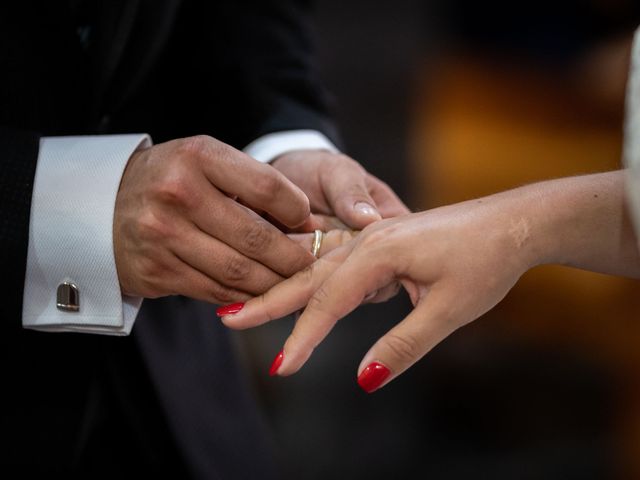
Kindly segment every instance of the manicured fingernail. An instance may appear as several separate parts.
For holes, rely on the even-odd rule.
[[[276,375],[277,372],[281,365],[284,358],[284,353],[282,349],[275,357],[269,370],[269,375],[272,376]]]
[[[223,316],[235,314],[242,310],[245,304],[243,303],[236,303],[224,306],[223,306],[217,309],[215,314],[219,317],[223,317]]]
[[[374,207],[367,203],[363,202],[357,202],[354,207],[359,214],[364,215],[371,217],[375,217],[377,219],[381,219],[381,215],[379,213]]]
[[[380,386],[387,378],[391,372],[387,367],[378,362],[371,362],[361,373],[358,377],[358,384],[366,393],[371,393],[380,387]]]

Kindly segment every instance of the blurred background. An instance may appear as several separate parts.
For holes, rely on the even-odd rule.
[[[235,335],[289,476],[296,479],[424,478],[435,479],[640,479],[640,282],[557,267],[542,267],[529,272],[497,308],[454,334],[393,383],[370,396],[356,386],[356,367],[372,343],[411,310],[405,293],[383,305],[365,306],[340,322],[303,369],[291,378],[269,378],[266,371],[293,326],[291,318]],[[640,2],[634,0],[504,2],[463,0],[381,0],[319,1],[316,18],[321,73],[334,96],[334,111],[349,154],[390,184],[414,211],[426,209],[549,178],[615,169],[620,166],[625,82],[632,31],[640,24]]]

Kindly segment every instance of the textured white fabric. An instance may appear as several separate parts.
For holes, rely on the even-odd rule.
[[[151,144],[150,138],[144,134],[131,135],[60,137],[50,137],[41,139],[32,199],[22,321],[25,328],[50,331],[70,331],[124,335],[129,334],[143,299],[123,297],[120,290],[114,259],[112,228],[116,195],[124,169],[132,153],[137,149]],[[58,285],[66,281],[73,283],[79,288],[80,308],[78,312],[65,312],[56,308],[56,293]]]
[[[339,152],[335,146],[326,136],[319,132],[314,130],[293,130],[291,131],[278,132],[265,135],[254,141],[244,148],[244,152],[255,159],[263,163],[268,163],[284,153],[296,150],[327,150],[333,152]]]
[[[631,66],[627,87],[625,133],[625,142],[623,156],[627,171],[626,178],[626,192],[637,237],[640,243],[640,29],[637,29],[632,49]]]

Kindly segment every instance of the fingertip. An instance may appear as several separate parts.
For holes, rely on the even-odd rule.
[[[238,330],[246,328],[239,324],[238,323],[238,317],[241,312],[245,306],[245,302],[240,302],[232,304],[221,306],[216,310],[216,314],[220,319],[223,324],[228,327],[233,329]]]
[[[221,322],[227,327],[234,330],[243,330],[247,328],[247,326],[240,323],[238,321],[235,315],[228,315],[220,317]]]
[[[296,373],[301,369],[311,356],[313,349],[309,351],[304,347],[299,346],[289,337],[285,343],[281,351],[275,357],[269,370],[269,375],[272,376],[278,375],[283,377],[292,375]]]
[[[231,305],[225,310],[218,309],[217,314],[221,321],[225,326],[234,330],[244,330],[262,324],[263,322],[258,313],[252,306],[254,299],[250,299],[245,303],[241,305]]]
[[[269,370],[269,376],[274,376],[277,374],[280,367],[284,359],[284,350],[281,350],[276,356],[272,362],[272,363]]]
[[[378,210],[372,205],[368,203],[364,202],[357,202],[354,206],[354,210],[359,218],[368,223],[374,222],[382,219],[382,217]]]
[[[311,213],[305,220],[303,223],[295,228],[295,232],[304,233],[312,233],[316,229],[323,229],[321,221],[316,214]]]
[[[373,202],[361,201],[356,201],[354,204],[352,200],[344,203],[340,206],[336,206],[336,212],[340,220],[346,224],[349,228],[362,229],[372,223],[381,220],[383,216]]]
[[[291,184],[297,191],[296,199],[299,203],[299,205],[293,204],[289,205],[290,213],[294,214],[287,222],[283,222],[288,227],[292,229],[298,229],[302,227],[311,220],[312,215],[311,210],[310,201],[307,195],[298,187],[292,183]]]

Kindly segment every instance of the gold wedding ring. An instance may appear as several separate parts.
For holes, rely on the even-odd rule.
[[[311,253],[316,258],[318,258],[318,256],[322,243],[324,235],[324,233],[320,230],[314,230],[314,235]]]

